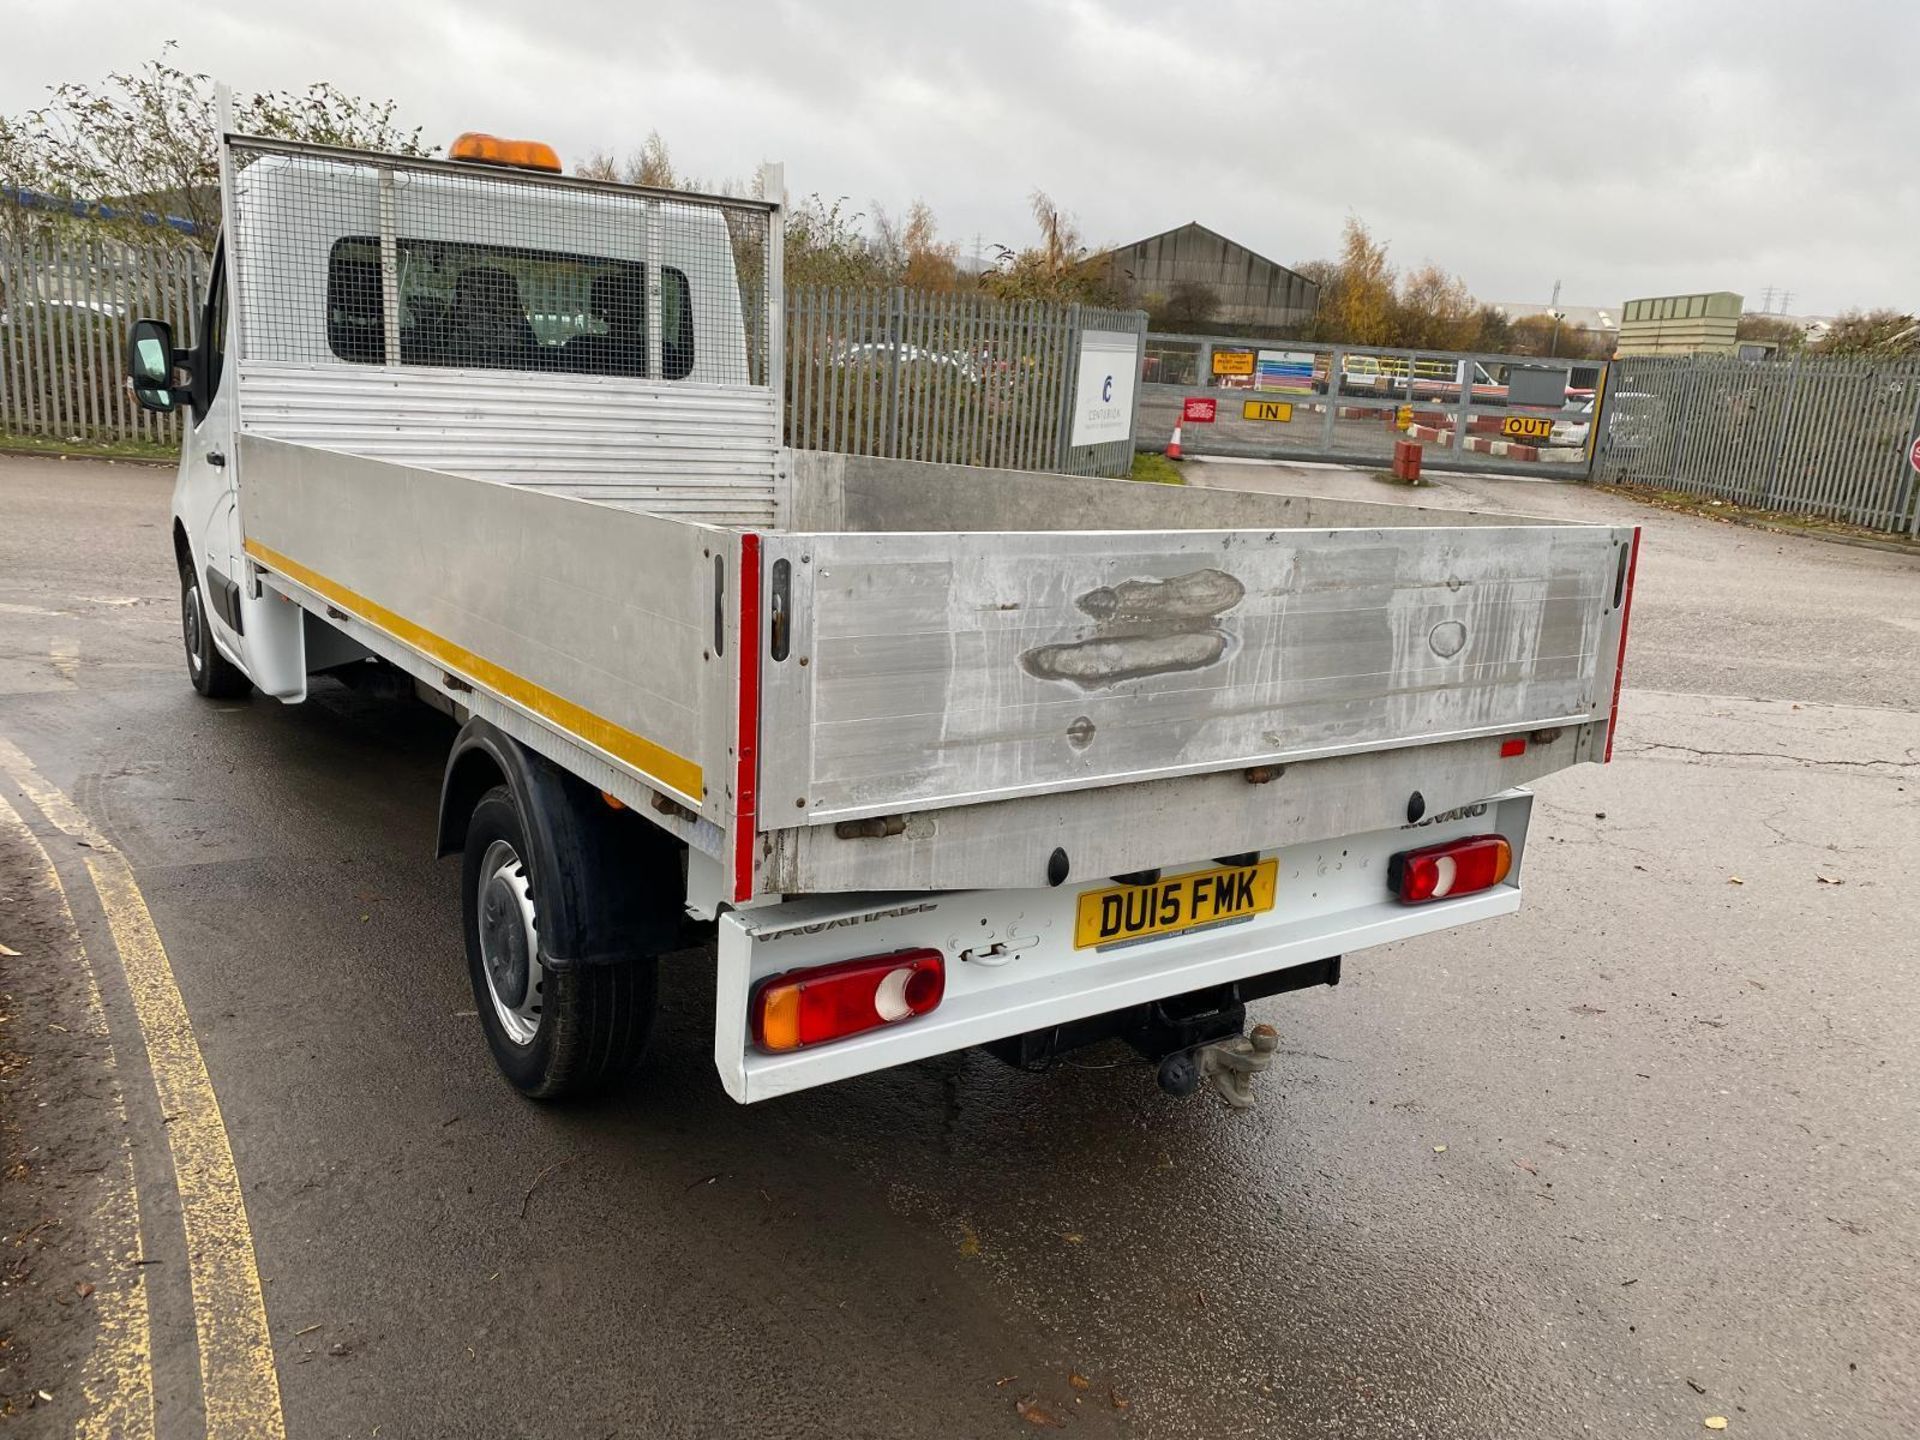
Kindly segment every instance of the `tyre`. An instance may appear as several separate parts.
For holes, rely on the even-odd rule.
[[[182,568],[182,632],[190,679],[197,692],[208,698],[228,699],[245,697],[253,687],[246,674],[222,656],[214,645],[204,596],[197,574],[191,564]]]
[[[592,1092],[619,1080],[637,1063],[649,1038],[655,1010],[657,968],[652,956],[637,956],[625,962],[550,969],[541,963],[538,901],[526,831],[510,790],[502,784],[488,791],[477,803],[467,827],[461,889],[468,968],[479,1019],[498,1067],[517,1088],[532,1098],[553,1099]]]

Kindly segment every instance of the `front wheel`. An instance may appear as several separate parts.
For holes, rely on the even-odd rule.
[[[182,568],[182,634],[191,681],[196,691],[205,697],[227,699],[244,697],[251,690],[251,683],[245,673],[222,656],[214,645],[205,600],[197,574],[191,564]]]
[[[462,866],[462,898],[467,959],[477,1012],[497,1064],[514,1086],[533,1098],[547,1099],[588,1092],[618,1080],[638,1061],[649,1037],[655,1008],[657,967],[651,957],[554,969],[545,964],[540,945],[538,901],[526,831],[510,790],[504,784],[485,793],[468,823]]]

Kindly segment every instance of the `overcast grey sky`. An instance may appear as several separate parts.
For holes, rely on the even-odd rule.
[[[1920,308],[1920,0],[1588,0],[1588,4],[1418,0],[1216,0],[1204,5],[987,0],[943,7],[896,0],[642,0],[325,0],[209,0],[142,13],[122,0],[0,0],[7,55],[0,72],[0,111],[35,105],[45,84],[135,65],[177,37],[182,62],[245,89],[297,87],[319,78],[399,105],[436,142],[469,128],[550,140],[570,165],[594,148],[631,149],[658,128],[681,168],[709,177],[748,174],[765,157],[787,161],[790,189],[900,207],[922,196],[962,246],[1028,241],[1027,194],[1040,187],[1078,217],[1089,242],[1120,243],[1195,219],[1284,264],[1331,254],[1347,213],[1361,215],[1402,267],[1432,259],[1461,274],[1481,299],[1544,302],[1557,277],[1567,303],[1612,305],[1630,296],[1734,288],[1756,309],[1766,285],[1792,291],[1800,314],[1879,305]]]

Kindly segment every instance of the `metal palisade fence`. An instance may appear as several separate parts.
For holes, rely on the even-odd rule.
[[[1007,302],[972,293],[795,286],[787,298],[787,436],[790,446],[900,459],[1084,474],[1127,475],[1132,463],[1133,440],[1077,448],[1070,443],[1076,367],[1082,334],[1094,330],[1145,336],[1145,314],[1055,302]]]
[[[1920,428],[1920,358],[1870,360],[1814,357],[1759,362],[1717,358],[1629,357],[1615,362],[1605,428],[1595,459],[1595,480],[1668,490],[1784,513],[1832,519],[1891,534],[1920,535],[1920,477],[1910,459]]]
[[[178,343],[184,345],[197,327],[196,311],[206,283],[206,259],[198,249],[185,245],[129,245],[92,225],[32,225],[0,229],[0,431],[55,440],[178,442],[179,418],[138,409],[122,381],[127,328],[137,318],[165,319],[173,325]]]
[[[1145,336],[1144,314],[1063,303],[999,301],[979,294],[796,285],[787,292],[786,441],[793,446],[903,459],[1124,476],[1132,465],[1133,439],[1081,446],[1070,443],[1081,336],[1093,330]],[[139,410],[122,384],[124,336],[136,318],[166,319],[184,346],[198,327],[196,309],[206,284],[206,257],[191,245],[131,245],[94,226],[38,223],[0,230],[0,432],[59,440],[178,442],[180,419]]]

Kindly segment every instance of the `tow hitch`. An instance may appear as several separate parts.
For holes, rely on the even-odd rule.
[[[1313,987],[1339,984],[1341,957],[1332,957],[991,1042],[985,1048],[1009,1063],[1025,1069],[1043,1069],[1059,1057],[1084,1046],[1112,1039],[1122,1040],[1155,1067],[1158,1086],[1172,1096],[1189,1096],[1210,1080],[1228,1105],[1241,1110],[1254,1104],[1253,1080],[1271,1067],[1279,1039],[1274,1027],[1260,1023],[1246,1033],[1246,1004],[1252,1000]]]
[[[1271,1025],[1259,1024],[1248,1034],[1220,1039],[1166,1056],[1159,1064],[1157,1082],[1164,1091],[1174,1096],[1190,1096],[1204,1080],[1210,1080],[1223,1099],[1233,1108],[1250,1108],[1254,1103],[1253,1079],[1270,1068],[1278,1046],[1278,1033]]]

